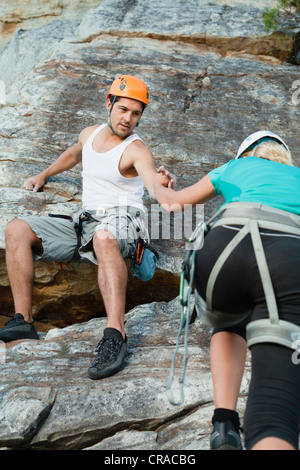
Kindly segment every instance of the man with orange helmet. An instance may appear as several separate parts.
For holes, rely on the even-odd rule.
[[[99,379],[116,373],[122,366],[127,348],[127,339],[124,328],[124,321],[127,278],[127,268],[124,259],[131,257],[134,253],[138,236],[147,231],[143,222],[144,207],[142,198],[146,187],[151,197],[155,198],[153,181],[157,173],[153,155],[142,140],[134,131],[149,100],[148,90],[144,82],[136,77],[124,75],[114,79],[107,97],[108,124],[90,126],[81,132],[77,143],[62,153],[54,163],[40,173],[28,179],[25,183],[25,188],[34,192],[39,191],[50,177],[69,169],[82,162],[82,179],[83,183],[82,200],[82,210],[71,218],[62,217],[32,216],[14,220],[8,224],[6,231],[6,241],[7,269],[14,300],[16,314],[0,331],[0,341],[9,341],[25,338],[39,339],[32,322],[32,292],[34,276],[34,260],[39,259],[68,262],[76,255],[81,258],[85,258],[98,265],[98,283],[103,299],[107,315],[107,323],[103,337],[96,348],[97,354],[88,371],[89,377],[93,379]],[[172,186],[171,176],[161,176],[162,184]]]
[[[149,102],[149,93],[147,87],[143,81],[136,77],[126,76],[120,76],[114,80],[109,91],[107,98],[111,104],[110,108],[108,111],[108,124],[113,133],[117,133],[116,129],[112,128],[110,115],[114,104],[120,98],[128,98],[136,100],[142,103],[142,113]],[[139,124],[139,120],[136,125],[137,127]]]

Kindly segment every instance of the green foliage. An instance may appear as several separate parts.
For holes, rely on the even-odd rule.
[[[277,7],[271,8],[266,8],[264,12],[263,17],[264,28],[266,31],[275,30],[279,29],[279,22],[281,17],[289,18],[291,22],[291,26],[295,26],[300,25],[300,20],[298,15],[296,14],[300,12],[300,0],[277,0]]]

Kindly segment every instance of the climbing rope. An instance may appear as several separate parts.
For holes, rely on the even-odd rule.
[[[180,286],[180,302],[181,306],[180,319],[180,323],[174,352],[172,358],[170,372],[166,382],[166,393],[171,405],[180,406],[184,401],[184,384],[188,358],[188,338],[189,328],[192,310],[191,307],[191,296],[192,292],[195,266],[195,259],[197,251],[202,245],[204,238],[204,233],[207,228],[205,222],[199,223],[188,241],[189,244],[195,244],[188,251],[182,266]],[[184,351],[182,363],[182,371],[179,380],[179,386],[180,396],[178,401],[175,401],[172,388],[175,372],[175,363],[180,344],[180,340],[183,330],[185,331],[184,336]]]

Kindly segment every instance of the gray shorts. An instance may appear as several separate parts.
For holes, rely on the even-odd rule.
[[[148,234],[144,221],[143,212],[135,207],[114,207],[106,210],[101,213],[94,211],[85,211],[81,210],[73,216],[70,220],[57,215],[33,215],[22,218],[42,241],[43,247],[43,253],[33,250],[34,260],[42,259],[46,261],[68,262],[73,259],[81,258],[97,264],[97,260],[93,248],[93,237],[97,230],[104,230],[109,231],[118,242],[123,259],[130,258],[134,253],[138,237],[147,238]],[[80,221],[81,218],[81,234],[79,238],[75,229]],[[88,218],[85,214],[89,214]]]

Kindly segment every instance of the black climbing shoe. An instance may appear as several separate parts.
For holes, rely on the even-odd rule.
[[[97,355],[91,364],[88,370],[88,376],[92,379],[101,379],[113,375],[121,369],[123,361],[127,351],[127,336],[124,341],[122,334],[117,330],[113,328],[105,328],[103,337],[97,345],[96,350]]]
[[[23,315],[18,313],[8,321],[5,323],[4,327],[0,329],[0,341],[7,342],[23,339],[34,339],[38,340],[39,338],[37,333],[33,324],[34,322],[30,323],[25,321]]]
[[[231,421],[227,421],[221,422],[216,421],[213,425],[213,430],[211,434],[210,441],[210,450],[243,450],[243,449],[239,432],[237,432]]]

